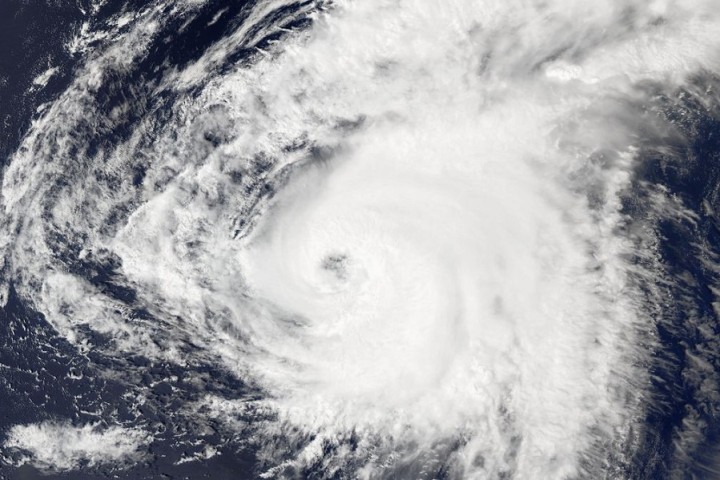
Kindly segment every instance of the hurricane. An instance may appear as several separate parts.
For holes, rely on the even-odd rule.
[[[0,206],[1,300],[7,340],[0,371],[23,371],[33,378],[4,381],[5,397],[27,406],[0,426],[0,465],[8,471],[31,468],[45,475],[91,475],[103,468],[118,479],[207,474],[207,478],[428,479],[683,479],[720,477],[718,405],[718,198],[720,14],[714,1],[428,0],[254,1],[156,0],[149,2],[88,2],[60,44],[67,59],[36,75],[31,89],[40,100],[3,166]]]

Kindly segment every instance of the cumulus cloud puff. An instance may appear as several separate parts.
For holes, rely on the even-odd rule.
[[[17,425],[11,428],[4,443],[4,448],[24,454],[17,463],[22,464],[30,464],[42,470],[55,471],[68,471],[87,466],[92,467],[104,465],[121,467],[129,462],[138,461],[142,456],[141,448],[149,442],[149,436],[141,430],[124,428],[117,426],[105,428],[91,424],[76,426],[66,423],[48,421],[43,423],[24,425]]]

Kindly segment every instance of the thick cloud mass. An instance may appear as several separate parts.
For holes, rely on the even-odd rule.
[[[439,471],[452,478],[630,478],[647,412],[653,402],[649,364],[658,342],[654,329],[663,308],[652,286],[667,281],[653,246],[658,241],[652,222],[662,215],[683,216],[683,207],[661,191],[650,192],[657,211],[634,219],[623,205],[647,144],[684,143],[683,133],[658,107],[659,97],[718,67],[717,33],[720,22],[713,3],[699,0],[638,2],[627,0],[596,2],[504,0],[393,1],[369,0],[319,3],[260,2],[243,12],[243,22],[187,64],[166,65],[129,95],[121,80],[135,76],[169,22],[202,9],[203,1],[160,3],[121,17],[99,37],[87,28],[70,46],[87,58],[70,87],[38,117],[4,175],[2,193],[6,291],[10,284],[79,350],[96,349],[88,330],[110,337],[105,354],[135,354],[191,367],[195,356],[218,363],[264,393],[250,400],[225,401],[208,395],[203,406],[187,405],[191,414],[221,418],[240,433],[252,423],[268,477],[292,476],[312,466],[323,476],[421,478]],[[113,294],[86,275],[100,266],[113,269],[112,284],[128,295]],[[121,93],[103,101],[107,85]]]

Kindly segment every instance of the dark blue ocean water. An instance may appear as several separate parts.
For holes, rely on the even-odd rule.
[[[0,478],[19,479],[48,478],[88,479],[101,478],[202,478],[225,479],[249,478],[254,468],[253,453],[246,448],[239,452],[236,440],[224,435],[220,425],[200,438],[193,425],[175,415],[181,406],[211,392],[233,399],[248,394],[243,382],[210,365],[194,365],[193,383],[185,383],[185,371],[176,365],[151,363],[145,358],[106,358],[94,350],[82,355],[57,334],[41,315],[27,307],[11,289],[8,303],[0,312],[0,438],[12,425],[66,419],[78,424],[92,423],[111,424],[117,420],[163,425],[149,448],[149,460],[127,470],[115,471],[111,468],[44,476],[31,466],[13,468],[0,464]],[[57,97],[68,85],[78,60],[69,55],[64,46],[87,17],[81,10],[90,11],[89,1],[66,2],[14,1],[0,3],[0,107],[0,156],[6,164],[33,119],[38,106]],[[98,93],[98,101],[109,108],[120,98],[132,98],[137,115],[126,120],[131,124],[149,109],[162,108],[163,99],[154,99],[144,93],[155,65],[180,65],[195,58],[232,28],[243,3],[212,2],[183,32],[153,46],[153,53],[126,75],[106,84]],[[103,288],[110,296],[131,303],[135,293],[112,283],[118,264],[77,263],[67,254],[68,268]],[[190,445],[198,439],[217,447],[221,454],[202,463],[196,462],[174,465],[180,458],[202,450],[203,446]],[[105,4],[95,18],[99,21],[121,11],[137,9],[146,2],[111,1]],[[151,392],[150,401],[141,408],[141,419],[123,396],[134,388]],[[50,66],[57,66],[61,69],[41,91],[29,92],[33,79]],[[109,367],[135,373],[136,384],[104,378],[97,373]],[[110,136],[90,135],[98,143],[119,141],[129,133],[129,125],[115,125]],[[60,255],[82,248],[65,238],[56,238],[57,250]],[[181,395],[173,394],[167,382],[149,387],[158,380],[174,376],[179,379],[172,386]],[[229,12],[210,27],[205,26],[221,6]],[[108,340],[88,329],[93,345],[101,345]]]

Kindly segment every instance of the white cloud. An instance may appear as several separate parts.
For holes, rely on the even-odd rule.
[[[105,428],[95,425],[74,426],[68,423],[44,422],[44,423],[14,426],[9,432],[4,445],[5,449],[16,450],[24,454],[19,462],[21,464],[30,464],[42,470],[57,471],[70,471],[85,466],[93,467],[103,465],[122,467],[130,462],[138,461],[144,454],[139,450],[149,442],[150,438],[148,434],[136,429],[129,429],[116,426]]]
[[[80,325],[121,338],[118,348],[158,356],[146,323],[126,318],[119,304],[100,289],[62,270],[47,240],[56,229],[71,226],[87,253],[110,252],[122,261],[116,280],[138,291],[137,303],[160,320],[168,338],[191,335],[195,344],[224,358],[228,367],[271,392],[261,407],[276,412],[280,422],[267,422],[267,438],[310,435],[316,439],[295,459],[299,465],[317,462],[324,441],[339,444],[351,433],[359,437],[354,452],[340,448],[323,460],[332,468],[351,460],[370,476],[405,458],[443,456],[460,475],[490,478],[509,472],[520,478],[558,478],[579,474],[583,459],[605,459],[597,445],[618,445],[620,458],[638,415],[639,384],[645,384],[638,336],[651,322],[633,285],[632,242],[622,236],[621,192],[629,186],[640,125],[652,131],[651,119],[634,108],[650,101],[635,83],[647,80],[673,88],[702,67],[717,71],[717,14],[707,1],[604,2],[493,0],[340,1],[309,30],[289,36],[262,59],[222,74],[216,71],[233,50],[254,45],[263,34],[281,30],[262,21],[288,2],[259,2],[236,32],[207,50],[197,62],[157,83],[181,96],[158,126],[151,114],[135,125],[130,139],[91,158],[78,158],[76,125],[105,113],[94,108],[91,90],[105,80],[104,70],[132,65],[161,28],[162,18],[151,11],[89,61],[70,90],[36,123],[4,176],[2,193],[8,232],[20,231],[18,238],[0,239],[18,279],[15,285],[71,341]],[[46,424],[15,428],[11,441],[48,465],[62,452],[69,466],[98,453],[88,447],[29,448],[65,435],[81,440],[92,434],[116,442],[124,436]],[[281,190],[272,201],[258,193],[264,181]],[[236,406],[218,405],[209,415],[234,417]],[[331,160],[314,162],[310,146],[330,152]],[[138,187],[131,180],[138,165],[146,171]],[[225,141],[210,149],[205,133]],[[288,183],[278,180],[278,172],[292,170]],[[105,184],[97,171],[119,179]],[[258,173],[256,159],[268,164]]]
[[[55,76],[59,71],[59,67],[50,67],[42,73],[36,76],[33,80],[31,90],[40,89],[44,88],[53,76]]]

